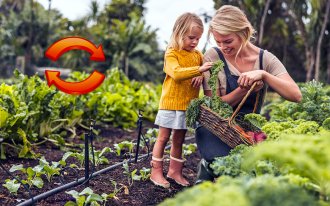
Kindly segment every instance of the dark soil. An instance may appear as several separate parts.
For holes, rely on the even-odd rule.
[[[101,195],[103,193],[109,194],[114,192],[114,186],[110,180],[114,180],[117,184],[117,189],[121,188],[114,198],[109,198],[106,205],[156,205],[168,198],[173,196],[185,188],[170,180],[171,186],[168,190],[154,185],[149,180],[143,181],[133,181],[132,184],[128,182],[128,177],[124,173],[124,168],[120,166],[111,171],[102,174],[91,179],[88,186],[96,193]],[[94,142],[94,146],[96,150],[100,150],[105,147],[111,147],[113,150],[113,144],[126,140],[135,140],[137,137],[137,131],[128,131],[121,129],[109,127],[110,128],[100,128],[101,132]],[[0,205],[15,205],[29,198],[28,192],[22,186],[18,191],[17,195],[10,194],[6,188],[0,185]],[[65,152],[51,143],[47,143],[39,146],[35,151],[45,157],[47,161],[59,161]],[[196,177],[197,164],[200,158],[198,152],[186,157],[185,166],[183,170],[184,175],[192,185]],[[61,192],[37,203],[36,205],[63,205],[69,201],[75,201],[71,195]],[[21,159],[9,156],[3,163],[8,170],[12,165],[23,164],[25,167],[38,165],[39,160]],[[44,187],[41,189],[34,187],[30,188],[33,195],[37,195],[62,185],[59,177],[54,177],[50,184],[44,177]],[[123,161],[127,159],[127,155],[117,156],[114,152],[106,155],[109,160],[109,164],[96,166],[96,171]],[[138,172],[142,167],[150,168],[149,164],[151,157],[147,159],[141,160],[141,162],[129,164],[130,172],[137,168]],[[4,184],[6,179],[13,179],[0,168],[0,183]],[[84,140],[77,138],[71,141],[77,146],[73,149],[80,151]],[[67,191],[74,190],[81,192],[86,186],[82,185],[67,190]],[[164,174],[168,169],[168,154],[165,158],[165,169]],[[69,158],[66,162],[71,163],[79,164],[75,159]],[[155,126],[150,123],[144,126],[144,131],[148,128]],[[79,170],[79,178],[84,177],[84,170]],[[19,172],[15,172],[14,175],[18,175],[21,178],[26,178]],[[188,140],[184,143],[194,143],[194,137],[190,140]],[[75,181],[75,177],[68,178],[67,182]],[[148,151],[141,151],[140,155],[144,154]],[[81,134],[85,131],[81,131],[77,134]]]

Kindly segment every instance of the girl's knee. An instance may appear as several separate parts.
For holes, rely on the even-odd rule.
[[[160,135],[157,137],[157,141],[159,141],[161,143],[167,143],[169,140],[169,136],[164,135]]]
[[[184,142],[184,137],[178,137],[176,138],[172,138],[172,143],[174,146],[177,145],[181,145],[182,146]]]

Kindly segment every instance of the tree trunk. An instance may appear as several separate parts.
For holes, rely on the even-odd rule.
[[[268,12],[269,7],[271,2],[271,0],[267,0],[266,4],[265,5],[265,6],[261,20],[259,33],[258,40],[258,45],[261,46],[262,40],[263,39],[264,27],[265,22]]]
[[[315,77],[314,77],[317,82],[319,79],[320,62],[321,50],[321,45],[324,35],[326,26],[328,22],[329,13],[330,7],[330,0],[328,0],[326,6],[325,14],[324,19],[321,30],[318,40],[317,45],[316,55],[315,70]]]
[[[330,41],[329,41],[327,49],[327,83],[330,84]]]
[[[301,18],[298,18],[294,11],[290,9],[288,12],[289,15],[293,18],[294,22],[301,34],[302,39],[303,39],[305,54],[305,68],[307,72],[306,78],[306,82],[310,81],[311,80],[314,63],[314,60],[313,47],[310,47],[308,43],[308,36],[306,31],[305,26]]]
[[[305,47],[306,61],[306,71],[307,69],[306,82],[313,80],[312,79],[312,75],[315,59],[314,52],[312,48],[308,48],[306,49]]]
[[[129,76],[129,58],[127,54],[125,54],[125,59],[124,62],[125,60],[124,64],[125,68],[125,73],[128,78]]]
[[[34,73],[33,70],[31,62],[32,57],[33,33],[33,25],[34,19],[33,4],[33,0],[30,0],[30,16],[29,29],[28,40],[27,45],[25,49],[25,55],[24,53],[25,59],[25,69],[26,74],[31,75]]]

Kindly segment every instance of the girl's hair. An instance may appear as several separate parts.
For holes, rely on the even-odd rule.
[[[249,42],[251,38],[255,38],[253,36],[255,32],[255,31],[251,24],[242,10],[241,10],[237,7],[229,5],[225,5],[221,7],[216,11],[216,13],[210,23],[210,27],[208,33],[208,39],[209,37],[211,32],[213,31],[217,32],[222,35],[228,35],[232,33],[234,33],[239,36],[243,43],[237,53],[236,57],[241,50],[243,46],[244,46]]]
[[[198,28],[200,28],[203,32],[203,23],[201,19],[195,14],[187,12],[178,17],[174,25],[171,37],[168,46],[170,48],[181,50],[183,47],[183,41],[186,35],[191,31],[193,22]]]

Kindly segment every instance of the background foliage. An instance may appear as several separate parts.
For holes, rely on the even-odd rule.
[[[84,71],[90,71],[92,67],[102,71],[115,67],[121,68],[130,79],[159,82],[163,79],[162,65],[163,61],[163,52],[159,48],[155,29],[146,24],[144,16],[146,0],[114,0],[107,4],[102,10],[96,0],[91,1],[89,13],[77,20],[72,21],[64,17],[58,10],[51,8],[51,0],[48,8],[44,8],[37,2],[33,0],[22,1],[18,0],[3,0],[0,4],[0,65],[1,75],[5,77],[11,76],[15,67],[20,65],[20,60],[24,59],[24,74],[33,75],[36,67],[52,66]],[[296,81],[308,81],[314,79],[330,83],[330,23],[329,18],[330,2],[326,0],[303,0],[299,1],[277,0],[214,0],[214,8],[218,9],[221,5],[228,4],[238,6],[244,11],[256,30],[256,44],[274,53],[284,64]],[[58,62],[54,63],[44,57],[43,53],[51,43],[62,37],[76,35],[89,39],[96,44],[102,44],[106,54],[106,61],[99,63],[89,61],[89,53],[82,51],[71,51],[63,55]],[[200,14],[203,20],[208,22],[212,14]]]

